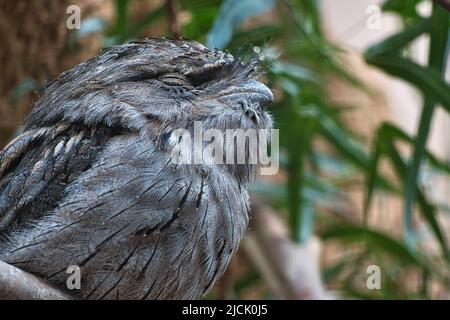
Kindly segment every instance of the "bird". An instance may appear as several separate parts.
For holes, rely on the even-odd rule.
[[[173,162],[171,149],[176,141],[173,134],[179,128],[192,132],[195,122],[200,122],[204,129],[245,129],[266,130],[272,128],[272,118],[265,108],[274,100],[271,90],[258,79],[261,73],[258,58],[245,62],[229,53],[209,48],[193,40],[152,38],[104,48],[98,55],[64,72],[46,85],[24,122],[23,131],[0,152],[0,260],[40,278],[77,299],[196,299],[205,296],[225,271],[245,234],[250,214],[249,186],[255,179],[257,164],[182,164]],[[68,289],[68,266],[77,266],[80,271],[80,287]]]

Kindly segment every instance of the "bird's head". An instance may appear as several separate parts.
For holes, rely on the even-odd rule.
[[[49,84],[25,123],[28,128],[71,123],[82,124],[89,127],[102,126],[115,127],[144,134],[160,143],[162,137],[172,146],[174,130],[183,129],[192,131],[196,123],[201,123],[202,130],[212,129],[222,131],[241,129],[246,131],[272,128],[271,117],[263,110],[274,99],[271,91],[264,85],[256,80],[258,63],[256,59],[246,64],[229,54],[216,50],[211,50],[196,42],[184,40],[149,39],[144,41],[115,46],[105,50],[99,55],[63,73]],[[255,165],[243,166],[229,166],[238,176],[249,177],[254,171]],[[249,158],[249,150],[244,141],[244,151]],[[234,140],[230,140],[227,146],[235,144]],[[258,137],[260,142],[266,137]]]
[[[202,121],[206,127],[223,128],[262,129],[271,127],[271,119],[264,109],[273,99],[271,91],[264,85],[256,80],[257,72],[257,62],[244,63],[229,54],[216,50],[211,50],[196,42],[185,40],[148,39],[144,41],[115,46],[105,50],[99,55],[63,73],[49,84],[27,120],[27,127],[47,125],[67,121],[83,122],[87,125],[104,124],[110,126],[122,126],[129,129],[143,130],[150,125],[162,132],[164,128],[189,127],[195,121]]]
[[[145,42],[143,51],[148,58],[148,63],[139,67],[135,76],[143,79],[144,93],[155,103],[146,111],[154,118],[167,120],[166,116],[170,115],[170,122],[179,121],[181,126],[188,125],[194,120],[202,121],[206,129],[211,128],[223,129],[228,128],[249,128],[262,129],[271,127],[271,119],[263,109],[274,100],[271,91],[263,84],[256,80],[258,64],[256,59],[248,63],[244,63],[229,54],[216,50],[210,50],[198,43],[181,40],[170,41],[160,40],[148,47]]]

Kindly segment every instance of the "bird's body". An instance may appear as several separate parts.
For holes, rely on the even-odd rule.
[[[82,299],[167,299],[196,298],[207,292],[224,271],[243,236],[248,222],[249,201],[246,189],[254,170],[252,165],[182,165],[174,163],[169,150],[172,131],[181,128],[191,131],[194,121],[201,121],[206,128],[269,128],[271,124],[267,115],[259,109],[257,119],[245,116],[240,102],[244,101],[256,108],[272,99],[270,91],[252,79],[250,66],[236,62],[231,56],[218,51],[211,51],[199,44],[182,40],[154,40],[115,47],[63,74],[49,85],[27,120],[24,132],[0,152],[0,260],[11,264],[47,280],[63,290],[67,290],[68,267],[74,265],[81,269],[81,289],[68,292]]]

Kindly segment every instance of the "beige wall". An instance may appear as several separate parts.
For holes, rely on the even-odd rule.
[[[381,4],[382,0],[322,0],[322,14],[326,29],[331,39],[340,44],[350,52],[359,53],[372,44],[377,42],[394,33],[401,27],[398,18],[390,14],[382,14],[380,29],[369,29],[366,24],[369,16],[366,9],[371,5]],[[388,106],[396,123],[409,133],[416,132],[418,119],[422,102],[422,97],[416,90],[404,82],[377,72],[373,80],[385,95]],[[450,118],[448,114],[440,110],[434,115],[432,131],[427,146],[442,158],[450,159]],[[426,49],[428,40],[425,35],[415,41],[413,48],[413,53],[418,62],[422,63],[426,61],[427,53]],[[418,9],[425,15],[430,12],[430,6],[426,5]],[[450,79],[450,71],[448,67],[446,79]]]

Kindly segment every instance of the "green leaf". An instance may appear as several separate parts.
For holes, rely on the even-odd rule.
[[[366,153],[358,143],[330,117],[323,112],[322,112],[317,108],[309,109],[309,114],[317,120],[317,124],[321,130],[321,134],[340,152],[357,165],[364,170],[368,167],[369,159]]]
[[[393,257],[398,259],[407,264],[419,266],[425,269],[429,269],[429,267],[425,261],[398,240],[394,239],[383,233],[378,231],[357,225],[348,224],[346,225],[342,225],[330,227],[321,233],[322,239],[326,240],[333,239],[337,239],[345,241],[355,242],[360,241],[366,243],[374,249],[380,249],[384,252],[389,254]]]
[[[386,0],[382,5],[382,10],[387,12],[391,12],[399,14],[404,20],[411,20],[419,18],[416,9],[417,4],[423,0]]]
[[[399,56],[399,50],[405,46],[422,33],[430,31],[432,38],[435,38],[437,48],[430,51],[430,55],[442,54],[445,50],[445,46],[448,36],[448,17],[442,8],[438,8],[435,15],[428,19],[423,19],[399,33],[368,49],[365,54],[366,61],[382,69],[388,73],[401,78],[414,85],[423,92],[424,96],[441,103],[444,108],[450,112],[450,87],[443,79],[439,72],[432,67],[424,68],[413,62]]]
[[[234,286],[234,290],[238,295],[249,286],[253,285],[259,281],[261,281],[261,276],[257,271],[253,270],[247,274],[236,282]]]
[[[366,225],[368,221],[368,216],[374,191],[376,186],[376,180],[378,173],[378,164],[382,154],[382,141],[380,140],[382,137],[382,133],[380,129],[379,129],[373,143],[372,153],[370,159],[367,177],[366,189],[366,196],[364,204],[364,224]]]
[[[185,1],[185,0],[181,2],[183,9],[191,13],[192,17],[188,23],[188,24],[183,27],[183,34],[188,38],[194,39],[198,41],[205,42],[206,40],[206,36],[218,15],[220,7],[220,2],[215,0],[199,0]]]
[[[284,91],[292,97],[295,97],[299,95],[300,93],[300,89],[298,85],[295,81],[291,81],[289,78],[283,77],[278,77],[277,80],[277,85],[281,87],[283,90]]]
[[[278,61],[274,61],[271,65],[271,69],[270,70],[273,74],[278,75],[283,75],[291,77],[295,79],[305,81],[309,81],[313,80],[318,83],[319,82],[317,78],[309,69],[299,65],[287,62]]]
[[[414,144],[414,139],[412,138],[405,132],[394,124],[388,122],[384,122],[380,127],[377,134],[380,138],[385,141],[389,141],[400,140],[409,144]],[[430,151],[426,150],[425,155],[430,164],[435,168],[444,172],[450,175],[450,164],[443,161],[435,157]]]
[[[435,101],[432,95],[426,95],[425,100],[420,119],[417,137],[414,143],[414,153],[410,164],[408,170],[405,181],[405,193],[403,213],[404,217],[405,233],[405,238],[411,241],[415,238],[413,234],[407,234],[413,231],[413,211],[416,200],[417,178],[419,174],[420,165],[425,154],[425,146],[430,128],[435,106]],[[448,32],[449,20],[446,12],[435,4],[433,7],[433,14],[429,20],[432,23],[430,33],[430,49],[429,60],[430,70],[435,69],[442,74],[442,79],[445,70],[444,63],[446,48],[446,43],[448,36]],[[408,242],[408,245],[415,246],[415,242]],[[426,213],[431,212],[428,209]]]
[[[389,145],[399,140],[413,145],[414,140],[401,129],[391,123],[385,122],[380,126],[374,139],[369,169],[367,179],[367,186],[364,212],[366,221],[367,217],[368,211],[369,210],[374,190],[376,186],[375,179],[377,172],[378,161],[384,156],[392,157],[392,154],[388,154],[390,149]],[[432,167],[450,174],[450,165],[443,162],[432,155],[429,151],[425,150],[424,154]],[[429,207],[425,204],[421,204],[425,207]],[[400,176],[403,176],[403,173],[399,173]],[[399,155],[394,155],[395,157],[399,157]]]
[[[434,207],[430,204],[427,201],[420,190],[417,191],[418,197],[418,203],[421,208],[421,212],[424,218],[430,226],[433,231],[435,236],[438,240],[441,246],[442,252],[444,256],[448,261],[450,258],[447,239],[442,231],[440,226],[436,218],[436,211]],[[406,180],[406,173],[407,167],[403,159],[398,151],[392,142],[388,142],[388,148],[387,153],[396,171],[400,178],[404,181]],[[412,237],[414,234],[413,230],[408,230],[404,237]],[[415,240],[413,239],[404,239],[409,244]],[[407,227],[412,228],[412,225],[409,224],[404,226]]]
[[[417,187],[417,178],[422,160],[426,152],[425,147],[428,136],[435,107],[435,103],[434,98],[430,95],[426,95],[419,124],[418,134],[414,144],[414,153],[408,171],[405,182],[404,215],[405,224],[410,225],[404,230],[412,230],[413,216],[414,205],[416,201]],[[433,14],[430,20],[432,23],[432,27],[430,31],[430,43],[429,64],[430,68],[434,68],[443,75],[445,71],[446,49],[446,41],[448,37],[449,21],[447,13],[436,4],[433,7]],[[407,238],[414,238],[412,236]]]
[[[116,0],[116,24],[115,28],[116,28],[115,32],[118,36],[120,40],[120,42],[122,42],[126,39],[128,24],[128,0]]]
[[[291,51],[300,57],[308,56],[310,61],[316,64],[315,67],[317,73],[333,73],[349,83],[360,89],[367,89],[361,81],[350,72],[342,59],[340,59],[340,55],[344,50],[331,44],[327,39],[322,36],[320,31],[316,28],[311,28],[311,23],[310,19],[302,17],[301,12],[297,11],[295,5],[288,1],[283,1],[286,7],[288,17],[292,20],[295,29],[298,33],[294,35],[295,40],[288,44],[286,50],[287,52]],[[307,7],[315,8],[317,6],[313,2],[309,1]],[[317,16],[314,12],[312,16]]]
[[[378,56],[376,57],[366,58],[369,63],[378,67],[384,70],[388,73],[401,78],[416,86],[426,96],[436,100],[439,103],[450,113],[450,87],[434,69],[428,68],[424,68],[404,58],[393,56]]]
[[[413,24],[402,31],[388,38],[383,41],[372,46],[365,52],[366,59],[370,59],[374,57],[386,54],[398,53],[399,50],[403,48],[409,43],[417,37],[422,34],[428,31],[432,23],[430,19],[420,19],[419,21]]]
[[[212,28],[207,37],[207,46],[211,48],[216,48],[221,49],[225,48],[231,39],[235,30],[245,19],[269,10],[274,6],[276,0],[225,0],[222,4],[219,15],[216,19]]]
[[[300,242],[306,240],[307,235],[302,233],[304,230],[302,226],[304,223],[304,197],[303,199],[304,185],[303,177],[304,173],[304,147],[302,142],[305,142],[305,130],[300,124],[302,120],[292,107],[289,111],[290,117],[288,118],[290,130],[290,134],[288,137],[288,164],[287,168],[288,172],[288,194],[289,224],[292,236],[296,242]],[[293,102],[299,100],[295,99],[292,99]]]

